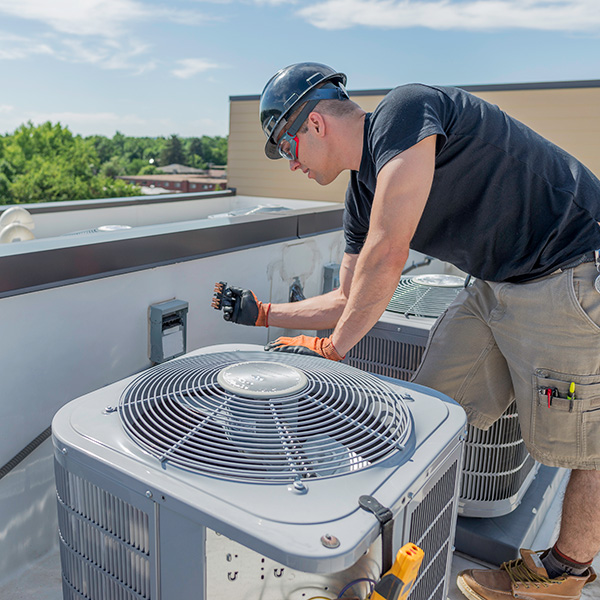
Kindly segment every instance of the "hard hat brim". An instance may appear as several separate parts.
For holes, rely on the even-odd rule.
[[[277,148],[277,144],[270,139],[268,139],[265,145],[265,154],[270,160],[275,160],[283,158],[280,154]]]

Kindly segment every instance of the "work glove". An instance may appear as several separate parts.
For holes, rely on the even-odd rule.
[[[340,356],[336,350],[330,338],[322,338],[301,335],[294,337],[281,337],[269,343],[265,346],[265,350],[269,351],[284,352],[323,357],[324,358],[335,361],[341,361],[344,357]]]
[[[251,326],[259,326],[268,327],[268,314],[271,307],[271,303],[264,303],[260,302],[251,290],[243,289],[238,287],[230,286],[223,282],[215,283],[214,296],[212,302],[212,307],[218,310],[223,310],[223,316],[225,320],[239,324]]]

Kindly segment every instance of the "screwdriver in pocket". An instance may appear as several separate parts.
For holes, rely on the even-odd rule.
[[[569,412],[572,412],[573,408],[573,402],[575,399],[575,383],[571,382],[569,389],[569,393],[567,394],[567,398],[570,402],[569,407]]]

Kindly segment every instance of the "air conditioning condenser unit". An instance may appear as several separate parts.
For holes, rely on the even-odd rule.
[[[56,414],[53,425],[64,599],[113,600],[304,600],[316,596],[335,597],[346,588],[362,599],[369,593],[370,580],[379,578],[382,561],[381,526],[375,515],[359,506],[360,496],[370,496],[393,514],[393,552],[409,541],[423,548],[425,557],[410,600],[446,600],[454,531],[465,422],[464,411],[447,397],[422,387],[375,376],[349,366],[311,357],[262,351],[261,347],[222,345],[199,350],[72,401]]]

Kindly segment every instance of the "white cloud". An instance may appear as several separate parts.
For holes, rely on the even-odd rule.
[[[59,122],[70,129],[75,134],[89,135],[100,133],[112,136],[115,130],[122,129],[124,124],[140,125],[147,126],[147,122],[134,115],[120,116],[111,112],[90,113],[74,112],[30,112],[22,110],[12,110],[12,106],[4,112],[0,106],[0,132],[13,132],[22,124],[30,121],[36,125],[49,121],[53,123]]]
[[[43,22],[59,32],[78,35],[99,35],[110,36],[122,33],[124,24],[130,21],[145,17],[147,10],[140,3],[133,0],[53,0],[49,2],[45,0],[0,0],[0,12],[15,17]]]
[[[291,5],[296,4],[296,0],[254,0],[254,3],[260,6],[265,5],[279,6],[280,5],[289,4]]]
[[[35,123],[42,123],[48,121],[66,123],[77,125],[84,123],[88,124],[92,123],[103,124],[117,124],[126,121],[136,124],[145,123],[146,121],[134,115],[119,116],[112,112],[86,113],[64,111],[66,112],[41,112],[33,114],[29,119]]]
[[[150,50],[150,46],[141,42],[129,39],[123,42],[115,40],[101,40],[96,43],[91,43],[86,40],[69,38],[61,40],[61,50],[57,52],[57,58],[68,62],[93,64],[101,68],[110,70],[121,69],[131,70],[138,74],[153,70],[157,63],[155,59],[146,59],[145,54]]]
[[[29,121],[37,125],[48,121],[66,126],[75,134],[90,135],[98,134],[112,136],[116,130],[123,131],[128,128],[138,131],[148,131],[152,125],[149,121],[134,114],[120,115],[113,112],[101,112],[93,113],[66,111],[62,112],[35,112],[25,115],[16,115],[11,119],[14,124],[13,130],[21,123]]]
[[[220,119],[204,117],[197,119],[185,120],[185,125],[169,116],[153,115],[149,117],[144,117],[137,114],[119,114],[109,111],[104,112],[50,111],[26,111],[17,107],[5,106],[0,105],[0,134],[14,132],[20,125],[29,121],[37,125],[48,121],[55,123],[59,122],[69,128],[71,132],[85,136],[97,134],[112,137],[116,131],[133,136],[163,136],[167,137],[174,133],[183,136],[226,135],[228,128],[228,119],[225,109]]]
[[[424,27],[440,30],[452,29],[482,31],[504,29],[532,29],[552,31],[567,31],[600,32],[600,2],[596,0],[371,0],[325,0],[299,10],[297,14],[316,27],[324,29],[343,29],[358,25],[382,28],[395,28]]]
[[[179,67],[173,70],[172,74],[179,78],[186,79],[191,77],[199,73],[205,72],[212,69],[219,68],[219,65],[209,60],[201,58],[190,58],[177,61]]]
[[[135,24],[142,20],[166,20],[180,23],[197,24],[203,20],[203,16],[194,11],[180,10],[166,6],[162,7],[134,0],[0,0],[0,13],[14,17],[42,22],[58,32],[80,36],[96,35],[106,37],[118,37],[126,32],[129,24]]]
[[[209,20],[196,10],[183,10],[169,6],[166,2],[164,6],[136,0],[0,0],[0,16],[29,20],[46,26],[46,32],[28,39],[20,38],[12,41],[0,36],[0,59],[22,59],[37,54],[50,54],[63,61],[92,64],[105,69],[124,69],[139,74],[156,68],[157,60],[148,57],[150,45],[139,41],[133,31],[139,29],[140,23],[149,22],[171,22],[188,25],[197,25]]]
[[[52,49],[49,45],[23,36],[19,36],[11,33],[0,31],[0,60],[12,60],[21,59],[31,55],[39,55],[43,54],[50,55],[54,53]]]

